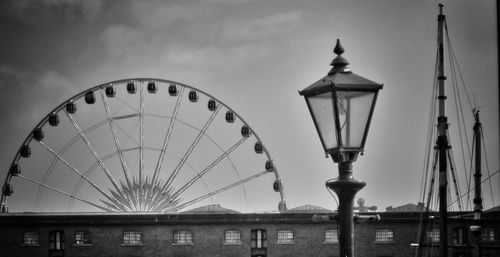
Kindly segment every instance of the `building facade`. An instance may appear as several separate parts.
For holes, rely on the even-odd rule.
[[[296,257],[303,256],[326,257],[338,256],[338,230],[334,212],[315,212],[310,210],[302,212],[243,214],[231,212],[191,212],[179,214],[115,214],[105,213],[55,214],[28,213],[0,215],[0,256],[69,256],[73,257],[84,256],[103,257],[154,256],[195,257],[201,256],[226,257],[245,256]],[[355,227],[355,256],[414,256],[418,235],[420,213],[412,212],[380,212],[380,222],[356,222]],[[466,229],[460,233],[460,228],[469,226],[471,222],[451,218],[449,233],[450,256],[470,256],[474,246]],[[500,212],[494,211],[485,216],[483,247],[482,256],[500,256],[498,237],[500,230]],[[430,229],[426,235],[426,252],[435,257],[438,253],[439,231]]]

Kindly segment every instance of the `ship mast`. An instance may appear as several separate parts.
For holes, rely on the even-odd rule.
[[[445,102],[446,98],[445,91],[445,82],[446,78],[444,72],[444,34],[445,16],[443,13],[444,4],[439,4],[440,9],[438,19],[438,115],[439,113],[437,126],[438,134],[437,143],[439,166],[439,219],[440,257],[448,257],[448,236],[447,229],[448,225],[447,208],[447,160],[447,152],[449,147],[448,134],[447,136],[448,127],[447,118],[445,114]]]
[[[474,110],[475,123],[474,128],[475,154],[475,167],[474,178],[475,186],[474,209],[474,220],[473,225],[471,228],[475,236],[476,243],[475,248],[475,256],[481,257],[481,216],[483,208],[482,202],[481,191],[481,176],[482,178],[481,169],[481,145],[482,129],[482,125],[479,119],[479,110]]]

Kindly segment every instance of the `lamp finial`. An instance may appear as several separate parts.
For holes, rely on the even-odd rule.
[[[335,44],[334,50],[333,52],[338,55],[342,55],[345,51],[340,42],[340,39],[337,39],[336,46]]]
[[[351,71],[347,66],[349,63],[345,58],[341,56],[345,51],[341,44],[340,43],[340,39],[337,39],[337,41],[333,51],[337,55],[331,63],[330,65],[334,67],[329,71],[328,75],[330,76],[338,72],[345,73],[350,73]]]

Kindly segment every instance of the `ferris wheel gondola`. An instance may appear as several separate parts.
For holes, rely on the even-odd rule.
[[[169,80],[146,78],[120,80],[102,84],[83,91],[59,105],[41,120],[24,141],[13,159],[4,183],[1,198],[1,212],[52,211],[159,212],[164,213],[176,212],[208,202],[217,202],[236,209],[259,211],[248,204],[268,208],[269,199],[277,199],[279,211],[287,210],[282,182],[271,156],[256,133],[243,118],[221,101],[197,88]],[[197,102],[207,102],[204,106]]]

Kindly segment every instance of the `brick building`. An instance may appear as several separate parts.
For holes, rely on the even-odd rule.
[[[209,206],[178,214],[137,214],[81,213],[66,214],[56,213],[17,213],[0,215],[0,256],[92,256],[96,257],[135,256],[191,256],[258,256],[285,257],[304,256],[327,257],[338,256],[338,245],[337,226],[334,212],[309,206],[293,209],[286,213],[255,213],[243,214],[217,206]],[[420,217],[420,212],[378,212],[381,218],[380,222],[356,222],[355,227],[355,256],[414,256],[416,248],[411,245],[416,243]],[[500,211],[496,209],[485,213],[485,218],[483,237],[483,256],[500,256],[498,237],[500,230]],[[450,256],[468,256],[472,249],[472,241],[467,238],[468,233],[462,234],[456,232],[471,224],[469,220],[456,219],[458,213],[450,213]],[[428,250],[432,248],[437,255],[436,230],[427,233]]]

